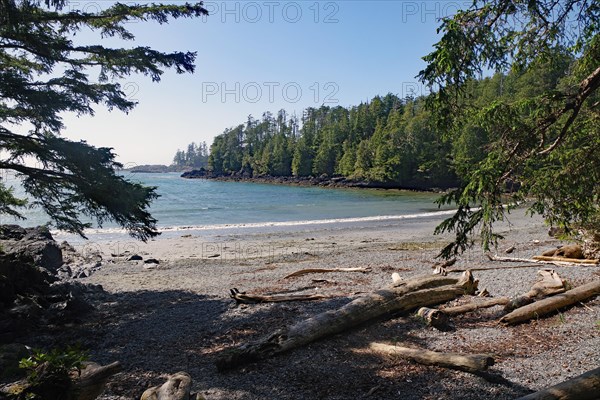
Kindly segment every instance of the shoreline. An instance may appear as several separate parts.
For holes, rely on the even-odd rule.
[[[309,187],[317,186],[318,187],[343,189],[344,188],[370,189],[393,190],[401,190],[434,193],[442,193],[455,187],[454,185],[450,185],[443,187],[431,187],[424,184],[400,185],[396,183],[376,182],[365,180],[360,180],[339,176],[302,177],[288,176],[274,176],[266,175],[256,176],[232,175],[220,175],[214,176],[209,172],[198,170],[187,171],[179,176],[185,179],[204,179],[225,182],[241,182],[267,184],[283,185]]]
[[[206,236],[229,235],[237,235],[288,232],[304,230],[330,231],[367,228],[372,226],[377,227],[386,225],[397,226],[408,221],[425,221],[434,220],[439,221],[456,211],[454,210],[440,210],[434,211],[400,215],[382,215],[359,217],[307,220],[278,221],[233,223],[192,226],[188,225],[159,227],[160,235],[150,241],[175,238],[184,235]],[[59,241],[65,240],[71,243],[83,243],[99,241],[134,240],[128,236],[127,232],[121,228],[104,228],[100,229],[92,229],[85,232],[89,240],[81,238],[76,235],[60,231],[51,231],[52,235]]]
[[[447,215],[453,211],[418,216],[408,215],[370,221],[322,223],[280,224],[260,224],[258,228],[249,224],[240,224],[240,226],[223,226],[224,229],[174,230],[151,240],[145,243],[124,235],[119,237],[84,241],[69,243],[82,252],[98,252],[106,259],[123,252],[136,253],[170,263],[175,263],[181,260],[191,260],[214,259],[214,261],[237,260],[247,256],[253,259],[258,259],[265,255],[271,258],[274,253],[283,256],[287,254],[300,253],[306,249],[329,248],[351,252],[357,247],[362,248],[364,243],[392,247],[397,243],[427,243],[426,248],[432,250],[431,244],[436,244],[438,250],[453,239],[453,234],[449,233],[434,235],[434,230]],[[525,217],[525,209],[513,211],[509,222],[497,223],[495,232],[510,237],[511,233],[519,235],[525,232],[535,232],[540,237],[540,243],[557,242],[548,236],[541,216]],[[472,248],[463,255],[469,257],[477,253],[477,257],[486,259],[483,251],[477,244]],[[517,257],[528,255],[520,255],[518,248],[513,255]],[[63,240],[59,235],[57,241]],[[214,257],[218,252],[220,257]]]

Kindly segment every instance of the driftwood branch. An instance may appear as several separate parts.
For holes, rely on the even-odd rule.
[[[564,307],[570,306],[582,301],[590,299],[600,294],[600,280],[597,280],[578,287],[552,297],[541,300],[517,309],[501,318],[499,322],[510,325],[523,322],[552,313]]]
[[[355,267],[357,268],[312,268],[300,270],[293,273],[284,277],[284,279],[300,276],[313,273],[320,273],[343,272],[359,272],[366,273],[371,272],[371,268]]]
[[[438,274],[445,275],[449,273],[462,273],[468,270],[472,272],[479,271],[483,271],[505,269],[511,269],[534,268],[539,268],[539,264],[534,264],[530,265],[506,266],[491,267],[469,268],[461,268],[445,269],[438,267],[436,267],[432,274]]]
[[[476,289],[477,283],[468,271],[459,278],[455,278],[439,276],[427,276],[404,281],[398,286],[376,291],[356,299],[338,309],[327,311],[305,320],[296,323],[289,327],[280,329],[266,337],[250,343],[231,349],[225,350],[218,359],[216,363],[219,370],[231,369],[246,363],[268,358],[334,334],[342,332],[374,319],[393,314],[409,311],[420,307],[443,303],[467,293],[473,293]]]
[[[598,399],[600,392],[600,367],[587,372],[576,377],[553,386],[531,394],[520,398],[517,400],[593,400]]]
[[[239,304],[253,304],[271,302],[279,302],[300,301],[319,300],[331,297],[319,294],[309,294],[301,295],[303,294],[291,295],[258,295],[248,294],[245,292],[241,292],[236,288],[230,289],[230,297],[234,299]]]
[[[489,308],[498,305],[506,305],[511,300],[506,297],[501,297],[499,298],[495,298],[480,302],[474,302],[458,306],[445,308],[441,310],[444,313],[449,316],[452,316],[466,313],[474,311],[478,309]]]
[[[424,349],[420,349],[376,343],[371,343],[370,347],[373,351],[394,356],[398,356],[402,358],[411,360],[424,365],[433,365],[448,368],[456,369],[473,373],[486,371],[489,366],[494,365],[494,359],[490,355],[484,354],[479,354],[467,355],[455,353],[445,353],[432,351]]]
[[[500,257],[496,255],[493,256],[488,254],[488,258],[492,261],[507,262],[521,262],[543,264],[551,264],[559,266],[586,266],[594,264],[579,263],[574,259],[565,259],[569,261],[549,261],[543,260],[522,258],[512,257]],[[537,257],[542,257],[540,256],[534,256]]]
[[[589,264],[594,265],[599,264],[600,260],[596,259],[577,259],[562,257],[550,256],[546,256],[543,255],[539,256],[533,256],[532,259],[539,261],[551,261],[564,262],[574,264]]]

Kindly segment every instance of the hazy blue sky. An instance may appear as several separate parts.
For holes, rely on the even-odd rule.
[[[94,145],[114,147],[120,161],[128,165],[148,163],[170,163],[176,150],[193,141],[211,143],[214,136],[220,134],[224,129],[245,121],[249,113],[258,118],[267,110],[274,113],[282,108],[300,115],[303,108],[323,105],[354,105],[380,94],[393,93],[403,97],[411,92],[423,93],[414,76],[425,66],[421,57],[429,53],[437,39],[436,30],[439,18],[471,5],[469,1],[308,1],[213,1],[204,3],[212,15],[204,19],[172,21],[168,26],[151,23],[131,23],[130,28],[136,36],[135,45],[149,46],[162,51],[198,51],[196,74],[183,76],[168,71],[158,85],[145,76],[133,76],[123,82],[127,94],[139,101],[138,107],[128,115],[98,108],[95,117],[76,118],[67,114],[65,136],[75,140],[83,139]],[[109,6],[109,1],[72,1],[70,6],[91,11]],[[97,41],[99,37],[85,32],[77,36],[83,41]],[[113,40],[103,40],[104,45],[124,45]]]

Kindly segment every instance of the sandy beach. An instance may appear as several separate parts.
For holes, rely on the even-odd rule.
[[[45,343],[81,343],[96,361],[106,363],[119,360],[125,371],[112,379],[101,399],[137,399],[147,387],[163,383],[166,375],[185,370],[191,375],[194,389],[208,399],[396,399],[512,399],[571,378],[600,365],[600,298],[555,315],[513,327],[496,324],[503,311],[500,306],[455,317],[456,331],[444,333],[426,326],[412,314],[376,321],[278,356],[225,373],[218,373],[214,363],[220,351],[265,336],[275,329],[340,306],[368,292],[389,286],[393,271],[405,278],[431,273],[435,257],[450,237],[431,235],[439,219],[419,218],[375,223],[368,226],[327,225],[289,229],[275,228],[258,232],[187,233],[158,239],[144,244],[130,240],[87,243],[76,247],[83,253],[101,252],[102,268],[81,282],[102,285],[105,291],[95,309],[82,322],[67,329],[50,330],[36,340]],[[555,270],[574,287],[598,278],[598,267],[563,267],[538,265],[510,270],[501,267],[520,264],[491,262],[478,246],[459,258],[455,268],[499,267],[492,270],[473,272],[481,288],[486,288],[493,297],[514,296],[527,292],[536,279],[536,270],[547,267]],[[483,376],[419,364],[370,352],[368,344],[374,341],[445,351],[494,354],[497,363]],[[562,243],[548,236],[541,218],[531,218],[518,211],[497,229],[505,236],[497,251],[515,245],[513,257],[530,257]],[[237,306],[228,294],[231,287],[254,294],[290,293],[331,295],[327,300]],[[312,274],[288,279],[284,276],[303,268],[341,268],[368,267],[370,272]],[[159,264],[148,264],[141,261],[125,261],[132,254],[159,260]],[[461,298],[451,304],[467,303],[469,298]]]

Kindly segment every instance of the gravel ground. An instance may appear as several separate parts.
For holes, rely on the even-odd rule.
[[[364,228],[324,227],[314,231],[276,232],[246,235],[240,234],[208,239],[196,236],[158,240],[136,250],[162,261],[156,268],[145,268],[142,262],[126,262],[118,258],[106,262],[101,270],[82,282],[101,284],[107,292],[95,310],[76,325],[38,332],[28,340],[43,345],[78,342],[91,350],[93,360],[105,363],[120,360],[125,371],[112,379],[101,399],[137,399],[147,387],[162,383],[167,375],[182,370],[191,374],[194,389],[208,400],[263,399],[480,399],[485,398],[512,399],[568,379],[600,365],[600,298],[550,317],[513,327],[500,326],[496,322],[502,314],[501,306],[455,317],[456,332],[441,332],[425,326],[412,315],[380,320],[262,362],[256,363],[225,373],[218,373],[213,363],[221,350],[262,337],[280,327],[340,306],[363,294],[389,285],[391,272],[397,272],[404,278],[430,273],[436,254],[449,237],[430,236],[436,220],[407,220]],[[497,362],[485,375],[476,375],[435,367],[428,367],[368,351],[370,341],[403,344],[441,351],[494,353]],[[516,296],[529,290],[541,265],[516,269],[500,268],[518,264],[490,262],[479,249],[461,256],[454,268],[500,267],[493,270],[474,272],[475,278],[494,296]],[[515,245],[514,257],[529,257],[561,243],[548,237],[541,221],[516,215],[512,226],[500,227],[506,236],[498,249]],[[337,297],[321,301],[236,306],[226,293],[233,287],[252,293],[320,293]],[[574,286],[599,278],[598,267],[551,267]],[[371,267],[370,273],[330,273],[283,279],[286,275],[302,268]],[[106,261],[114,244],[102,244]],[[461,298],[448,305],[465,303],[472,299]],[[327,279],[316,284],[312,279]]]

